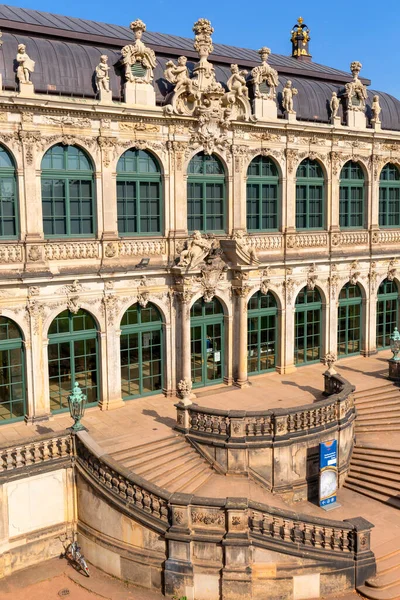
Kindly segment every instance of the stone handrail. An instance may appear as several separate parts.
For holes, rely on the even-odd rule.
[[[0,448],[0,479],[3,476],[9,477],[12,471],[42,465],[45,463],[54,462],[67,458],[72,458],[73,454],[72,439],[70,432],[65,431],[58,434],[47,434],[34,439],[10,445]]]
[[[159,531],[164,531],[168,539],[196,536],[211,535],[215,542],[234,536],[237,540],[253,540],[252,544],[271,547],[271,542],[277,544],[291,554],[298,555],[305,552],[318,552],[320,556],[338,554],[351,560],[360,560],[360,555],[367,556],[374,562],[370,547],[370,531],[374,525],[362,518],[339,521],[302,514],[269,506],[243,498],[208,498],[182,493],[170,493],[122,466],[103,451],[86,432],[79,432],[75,440],[76,463],[81,473],[101,490],[104,495],[110,499],[125,512]]]
[[[240,440],[253,441],[260,439],[273,441],[279,439],[308,435],[314,432],[336,426],[346,418],[354,418],[355,413],[354,402],[352,394],[355,388],[341,376],[337,374],[325,374],[325,380],[329,380],[325,385],[325,389],[329,389],[329,397],[320,401],[298,407],[283,409],[274,409],[255,411],[241,411],[225,410],[203,407],[196,404],[185,405],[180,402],[176,404],[177,412],[177,429],[190,434],[216,438],[220,440],[236,442]]]

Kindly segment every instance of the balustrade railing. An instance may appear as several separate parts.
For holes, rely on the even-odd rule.
[[[65,432],[61,434],[50,436],[46,435],[28,442],[15,443],[6,447],[0,448],[0,477],[9,475],[11,471],[42,464],[48,462],[66,458],[72,458],[73,454],[72,439],[70,433]]]

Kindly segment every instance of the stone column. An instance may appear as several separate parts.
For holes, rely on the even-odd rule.
[[[180,373],[180,379],[192,383],[191,366],[191,339],[190,316],[191,301],[194,294],[188,290],[186,290],[178,293],[180,300],[179,309],[181,328],[181,349],[180,347],[181,362],[179,371]],[[195,397],[193,393],[190,397]]]
[[[286,220],[282,223],[283,227],[283,231],[294,232],[296,228],[296,181],[297,161],[298,152],[293,149],[287,149],[286,152],[287,175],[285,192],[286,200],[285,204],[286,210]]]
[[[283,309],[278,309],[277,318],[277,324],[278,334],[276,342],[276,371],[279,373],[284,373],[285,346],[286,334],[286,308],[281,308]]]
[[[175,234],[178,236],[188,236],[187,207],[187,174],[184,170],[184,154],[183,150],[178,150],[177,142],[174,142],[174,162],[175,168],[170,171],[175,174],[173,175],[174,184],[173,189],[174,193],[172,196],[172,189],[170,198],[175,210],[174,211],[174,219],[171,219],[171,229],[175,230]]]
[[[235,301],[236,309],[236,313],[238,320],[238,336],[237,340],[238,348],[238,362],[236,371],[237,375],[235,383],[238,387],[246,387],[249,385],[248,376],[247,357],[248,339],[248,331],[247,298],[249,291],[249,286],[244,286],[235,288],[234,289],[236,296]]]
[[[222,542],[224,554],[224,567],[222,571],[222,597],[231,600],[241,600],[252,597],[251,543],[249,537],[247,503],[247,499],[243,498],[228,498],[225,505],[227,513],[227,532]]]
[[[295,311],[294,304],[295,300],[294,295],[294,283],[290,276],[283,282],[285,293],[285,309],[282,313],[282,318],[286,320],[284,325],[285,335],[284,340],[282,340],[281,351],[282,355],[281,360],[281,365],[276,369],[283,374],[293,373],[296,369],[294,362],[294,344],[295,322]]]
[[[367,343],[368,355],[372,355],[377,353],[376,343],[377,321],[377,290],[376,281],[373,277],[373,275],[371,272],[370,283],[370,290],[369,311],[366,316],[368,323],[368,334],[369,332]]]
[[[231,350],[233,346],[233,321],[232,316],[224,314],[224,331],[225,329],[224,338],[224,345],[225,362],[224,366],[225,372],[223,380],[226,385],[232,385],[233,381],[233,358],[234,354]]]
[[[101,338],[101,372],[106,376],[106,384],[103,388],[100,400],[99,405],[102,410],[110,410],[124,406],[124,403],[121,396],[121,357],[120,342],[121,330],[116,326],[115,319],[117,308],[117,299],[114,294],[109,294],[104,297],[106,332],[100,334]]]
[[[21,130],[19,134],[22,145],[23,163],[23,195],[19,198],[20,204],[24,203],[26,220],[24,227],[26,234],[26,241],[29,243],[34,243],[43,239],[43,224],[41,194],[41,169],[36,170],[37,150],[37,144],[40,143],[41,135],[39,131],[31,131]]]
[[[340,217],[339,206],[340,184],[340,178],[339,161],[335,161],[332,159],[330,186],[329,187],[329,193],[327,205],[328,209],[329,218],[327,226],[329,222],[329,231],[336,232],[340,230]]]
[[[116,183],[117,173],[110,168],[111,167],[105,168],[103,164],[101,175],[101,185],[102,195],[98,197],[98,203],[102,200],[102,215],[103,219],[102,232],[102,238],[105,240],[113,240],[118,238],[117,209],[117,187]]]
[[[244,150],[242,146],[233,146],[233,173],[231,185],[232,185],[232,195],[233,199],[232,214],[233,215],[232,228],[234,230],[247,230],[247,176],[244,163],[245,159]]]
[[[379,229],[379,185],[380,163],[377,156],[373,155],[374,157],[371,164],[371,168],[369,174],[370,179],[370,183],[368,187],[368,195],[369,209],[368,214],[370,215],[369,226],[369,230],[374,230]]]
[[[29,323],[31,340],[30,365],[27,361],[27,369],[30,373],[27,377],[32,381],[32,391],[33,395],[32,402],[29,403],[31,412],[24,418],[29,425],[39,421],[49,420],[50,412],[49,381],[48,364],[48,339],[43,340],[43,319],[44,307],[36,300],[29,300],[26,309],[29,316]]]
[[[371,323],[370,318],[370,299],[363,297],[361,307],[361,344],[361,354],[364,356],[370,356],[370,327]]]

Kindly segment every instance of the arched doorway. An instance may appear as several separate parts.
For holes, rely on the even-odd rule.
[[[163,355],[162,332],[162,319],[160,313],[156,307],[150,303],[143,307],[136,303],[125,312],[121,322],[121,393],[124,401],[142,396],[158,393],[162,390],[163,380]]]
[[[6,422],[15,421],[25,417],[26,409],[25,361],[23,340],[21,332],[18,326],[11,320],[4,317],[0,317],[0,425]]]
[[[399,293],[396,283],[387,279],[385,279],[380,285],[378,290],[376,328],[376,345],[377,349],[384,349],[390,347],[390,336],[393,332],[394,328],[398,326]]]
[[[191,309],[191,373],[193,385],[197,387],[209,385],[222,382],[224,374],[224,319],[223,308],[218,299],[213,298],[211,302],[205,302],[203,298],[199,298],[193,305]]]
[[[341,290],[339,296],[338,319],[338,357],[346,356],[360,353],[361,349],[361,329],[362,307],[362,300],[361,291],[358,285],[352,285],[349,281]]]
[[[261,373],[274,369],[276,364],[277,334],[277,306],[276,299],[270,291],[265,295],[259,291],[251,297],[248,303],[248,375]]]
[[[295,331],[294,360],[296,365],[299,366],[315,362],[321,359],[321,342],[322,320],[322,305],[320,293],[316,288],[312,290],[304,287],[299,293],[296,299],[295,310]]]
[[[48,351],[50,399],[50,408],[53,413],[61,412],[68,409],[68,396],[71,392],[73,384],[76,380],[87,397],[87,406],[95,405],[99,399],[99,372],[98,349],[98,336],[96,324],[92,316],[84,310],[81,309],[75,314],[66,309],[53,320],[48,333],[49,342]]]

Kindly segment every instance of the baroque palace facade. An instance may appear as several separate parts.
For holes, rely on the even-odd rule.
[[[67,397],[76,379],[90,402],[108,410],[130,399],[163,392],[166,396],[217,383],[247,385],[252,376],[269,371],[288,373],[332,354],[342,357],[357,353],[368,356],[389,346],[389,337],[398,320],[397,248],[400,241],[400,102],[386,94],[367,91],[368,80],[360,78],[361,63],[352,61],[350,74],[313,63],[309,51],[310,31],[300,18],[291,33],[292,57],[272,55],[267,47],[254,51],[213,45],[211,22],[201,18],[194,24],[194,41],[146,32],[144,23],[136,19],[129,29],[2,6],[0,10],[2,90],[0,94],[0,324],[1,338],[0,423],[23,418],[30,424],[67,409]]]

